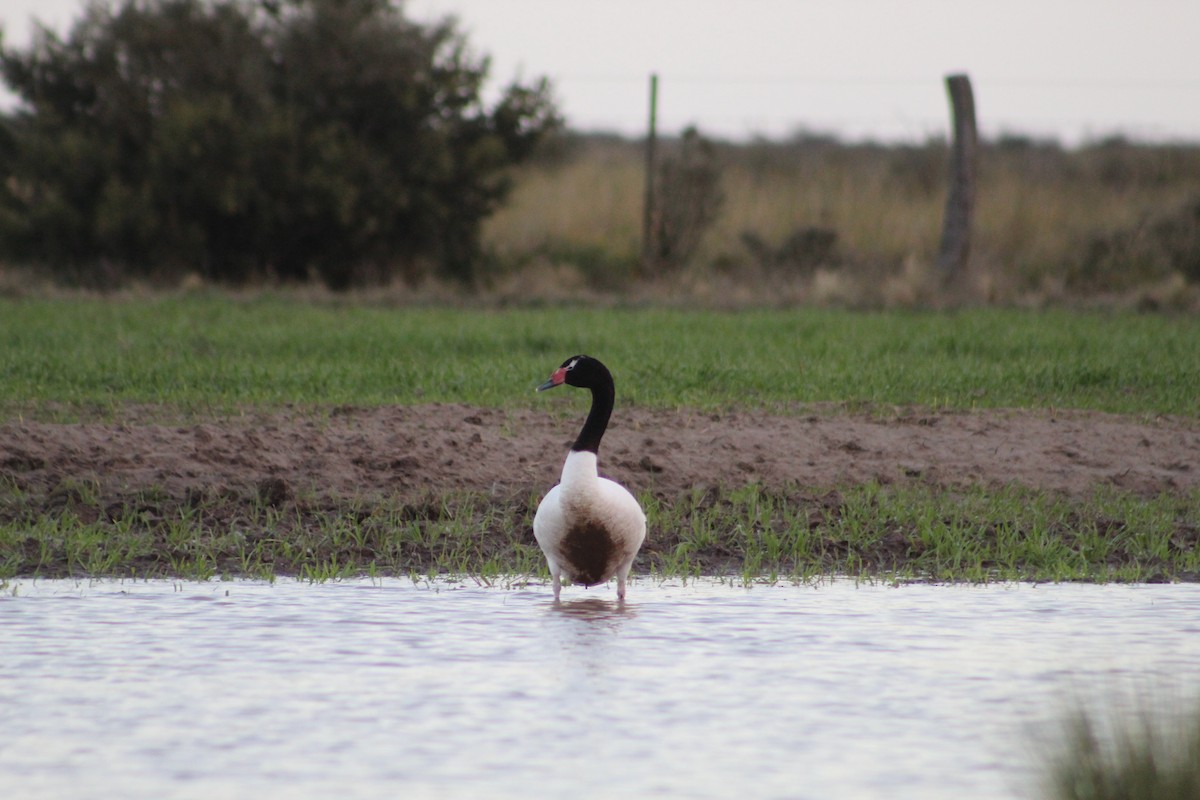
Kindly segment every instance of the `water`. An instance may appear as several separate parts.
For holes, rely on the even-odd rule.
[[[564,603],[555,607],[545,586],[511,589],[399,581],[338,583],[19,582],[0,601],[0,784],[9,798],[490,797],[1014,798],[1036,795],[1044,743],[1053,742],[1072,703],[1099,701],[1106,713],[1147,695],[1175,700],[1194,698],[1200,653],[1200,586],[857,586],[845,580],[813,587],[631,582],[629,603],[618,607],[611,588],[564,588]]]

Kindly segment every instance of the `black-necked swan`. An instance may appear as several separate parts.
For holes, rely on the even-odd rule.
[[[562,578],[589,587],[617,578],[617,598],[624,600],[628,573],[646,534],[646,518],[639,504],[630,492],[619,484],[598,474],[598,449],[613,410],[615,391],[611,374],[600,360],[584,355],[568,358],[536,391],[543,391],[563,384],[592,390],[591,408],[581,431],[566,458],[559,483],[549,491],[538,506],[533,523],[534,536],[545,555],[552,579],[555,600],[559,598]]]

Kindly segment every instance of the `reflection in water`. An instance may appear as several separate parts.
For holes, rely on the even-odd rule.
[[[557,604],[545,592],[392,581],[307,584],[40,581],[21,584],[0,599],[0,783],[8,796],[77,797],[84,785],[97,796],[144,797],[284,796],[504,798],[585,794],[590,797],[1010,798],[1023,795],[1038,774],[1029,732],[1058,724],[1066,696],[1119,708],[1129,690],[1190,699],[1200,644],[1200,586],[855,586],[851,583],[744,588],[702,582],[679,586],[637,582],[635,603],[567,591]]]
[[[571,617],[593,621],[603,621],[635,616],[634,605],[622,600],[609,600],[601,598],[577,598],[557,601],[551,605],[552,612]]]
[[[552,652],[556,648],[564,658],[563,668],[566,672],[566,705],[585,715],[592,713],[590,709],[580,708],[577,704],[606,693],[607,689],[603,681],[612,676],[614,637],[624,624],[635,615],[633,605],[621,600],[592,597],[581,597],[554,601],[548,606],[547,630],[556,646],[546,648]]]

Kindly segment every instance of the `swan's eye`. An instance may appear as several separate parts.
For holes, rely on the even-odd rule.
[[[579,359],[574,359],[569,362],[565,368],[568,371],[573,369],[577,364]]]

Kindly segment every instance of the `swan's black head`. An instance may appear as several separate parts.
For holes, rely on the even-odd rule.
[[[592,395],[591,409],[580,433],[572,447],[572,451],[587,451],[597,453],[613,409],[614,401],[614,383],[609,370],[597,359],[584,355],[578,355],[567,359],[551,376],[547,381],[537,387],[538,392],[564,384],[589,389]]]
[[[564,384],[582,388],[594,389],[612,385],[612,376],[603,363],[596,359],[586,355],[577,355],[565,360],[546,382],[537,387],[537,391],[543,391]]]

